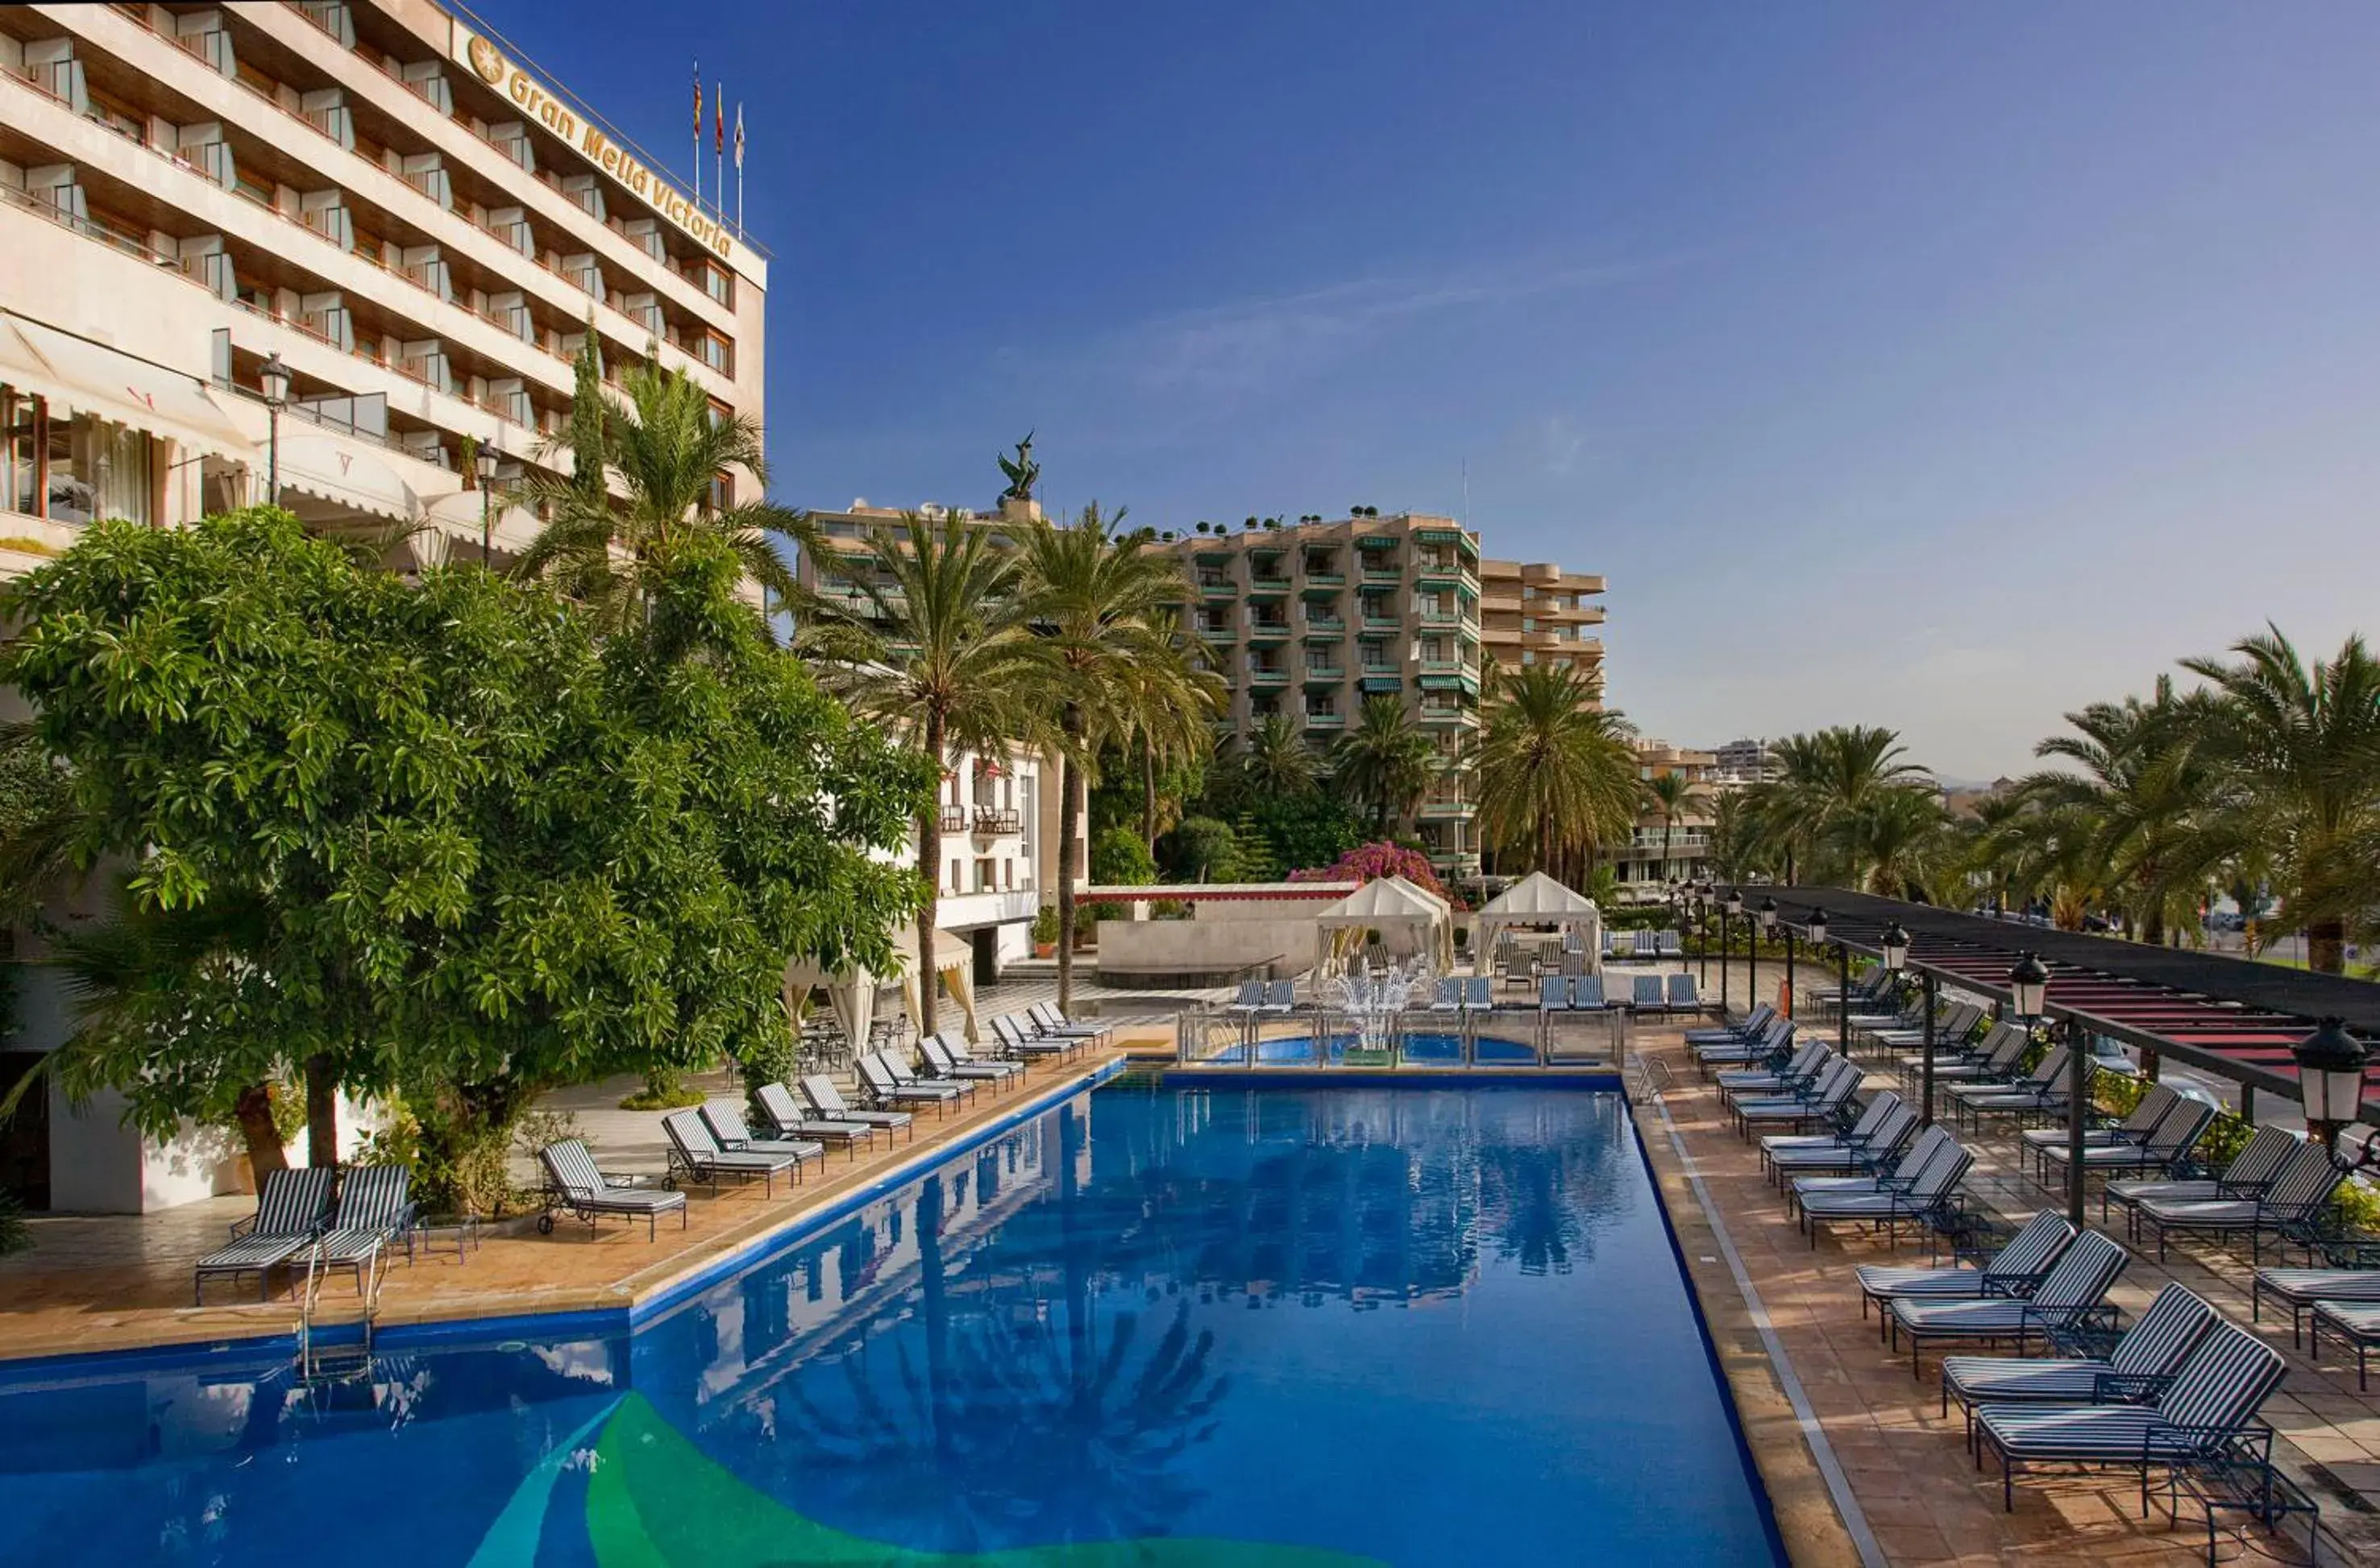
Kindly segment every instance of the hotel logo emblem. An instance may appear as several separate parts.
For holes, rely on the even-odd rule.
[[[492,86],[502,85],[505,75],[505,63],[497,50],[484,38],[474,35],[468,40],[469,63],[481,79]]]

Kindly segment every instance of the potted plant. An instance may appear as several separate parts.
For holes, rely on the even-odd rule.
[[[1059,930],[1059,916],[1055,906],[1045,904],[1038,908],[1030,927],[1030,937],[1035,956],[1043,960],[1054,956]]]

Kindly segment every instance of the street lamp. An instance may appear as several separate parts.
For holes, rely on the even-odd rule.
[[[1911,941],[1909,934],[1896,920],[1887,925],[1879,938],[1882,960],[1887,970],[1898,976],[1906,962]]]
[[[1731,955],[1731,937],[1732,918],[1742,912],[1743,901],[1741,890],[1731,889],[1720,903],[1718,909],[1721,941],[1721,1016],[1725,1017],[1730,997],[1730,962]],[[1747,1015],[1752,1004],[1747,1001]]]
[[[482,500],[482,562],[485,565],[492,560],[492,501],[493,482],[502,458],[501,451],[492,444],[479,447],[476,454],[475,466]]]
[[[2050,978],[2049,972],[2038,957],[2029,950],[2022,953],[2008,976],[2011,997],[2011,1006],[2019,1019],[2029,1024],[2042,1015],[2046,1003],[2046,990]]]
[[[1757,960],[1759,944],[1772,934],[1777,920],[1778,906],[1773,896],[1765,895],[1756,911],[1757,935],[1749,944],[1751,956],[1748,966],[1747,1006],[1753,1005],[1757,994]],[[1791,1014],[1791,932],[1789,928],[1787,937],[1789,954],[1785,1013],[1790,1017]]]
[[[2368,1057],[2366,1047],[2345,1030],[2340,1017],[2324,1017],[2314,1031],[2291,1048],[2300,1074],[2301,1098],[2308,1125],[2309,1137],[2327,1150],[2333,1148],[2340,1130],[2359,1118]]]
[[[279,411],[286,403],[291,383],[290,373],[276,351],[268,357],[260,369],[260,382],[268,411],[268,504],[278,504],[277,456],[277,426]]]

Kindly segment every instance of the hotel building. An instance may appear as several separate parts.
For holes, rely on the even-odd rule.
[[[1688,797],[1675,816],[1665,821],[1658,803],[1643,808],[1627,845],[1614,849],[1615,874],[1623,890],[1643,902],[1664,898],[1668,881],[1697,879],[1708,875],[1714,797],[1719,772],[1718,757],[1711,751],[1680,748],[1659,739],[1641,739],[1635,743],[1640,778],[1647,783],[1659,776],[1681,773],[1689,783]]]
[[[1366,697],[1394,695],[1431,734],[1450,762],[1478,725],[1483,669],[1541,663],[1597,674],[1602,663],[1603,578],[1552,565],[1482,559],[1478,535],[1448,517],[1411,513],[1190,534],[1161,544],[1183,559],[1194,593],[1184,619],[1220,656],[1220,673],[1232,690],[1227,728],[1243,735],[1266,716],[1287,715],[1318,752],[1346,732]],[[1438,784],[1419,808],[1417,829],[1435,864],[1447,874],[1469,875],[1481,868],[1475,808],[1459,779]]]
[[[649,350],[700,384],[719,409],[760,418],[767,258],[681,190],[644,154],[467,13],[418,0],[231,5],[27,5],[0,8],[0,579],[20,575],[67,548],[95,517],[171,526],[227,506],[275,497],[311,526],[352,535],[412,529],[388,557],[398,569],[480,553],[502,561],[535,535],[537,518],[507,499],[528,469],[567,473],[570,454],[546,448],[571,403],[575,356],[591,333],[611,377]],[[232,1139],[203,1127],[160,1146],[120,1125],[115,1095],[75,1109],[55,1092],[0,1130],[0,1185],[39,1207],[140,1211],[207,1197],[225,1180]],[[70,1027],[55,978],[37,966],[21,969],[15,1036],[0,1039],[0,1088],[12,1083]],[[492,488],[479,488],[465,444],[499,454]],[[288,378],[278,406],[266,405],[268,363]],[[722,473],[715,483],[728,496],[751,476]],[[12,694],[0,690],[0,719],[22,712]],[[18,932],[17,956],[37,956],[39,943]]]
[[[269,495],[326,530],[425,525],[391,565],[417,565],[481,549],[483,516],[498,560],[534,536],[536,518],[504,499],[528,467],[566,472],[569,454],[548,449],[573,395],[575,354],[592,333],[611,378],[649,349],[691,376],[722,409],[760,418],[767,258],[665,177],[649,158],[468,14],[419,0],[307,0],[307,4],[18,6],[0,9],[0,577],[16,575],[67,545],[98,515],[165,525]],[[465,470],[466,444],[499,455],[492,492]],[[266,407],[268,361],[288,374],[284,406]]]

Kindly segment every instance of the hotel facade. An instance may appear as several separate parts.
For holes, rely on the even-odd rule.
[[[1409,513],[1191,534],[1160,544],[1182,558],[1194,595],[1184,619],[1219,655],[1219,672],[1232,690],[1226,727],[1241,737],[1269,716],[1286,715],[1316,751],[1325,750],[1354,723],[1366,698],[1397,696],[1451,763],[1478,726],[1484,670],[1539,664],[1600,674],[1605,578],[1555,565],[1482,558],[1478,535],[1448,517]],[[1482,867],[1475,804],[1459,778],[1435,784],[1419,808],[1416,828],[1435,865],[1445,874],[1468,876]]]
[[[165,528],[229,506],[273,498],[323,532],[389,537],[393,570],[489,554],[499,565],[535,536],[539,519],[510,500],[529,470],[566,474],[571,455],[552,446],[574,395],[575,359],[591,333],[611,380],[649,351],[700,385],[719,410],[760,419],[767,258],[657,171],[651,161],[468,14],[419,0],[274,4],[28,6],[0,9],[0,580],[35,569],[103,516]],[[223,1189],[235,1139],[202,1127],[159,1145],[122,1126],[114,1095],[76,1109],[55,1092],[0,1129],[0,1185],[38,1207],[103,1212],[159,1209]],[[48,971],[21,966],[14,1034],[0,1039],[0,1089],[69,1032],[67,1003]],[[88,888],[50,911],[63,920],[97,913]],[[497,454],[493,485],[481,487],[465,452]],[[713,481],[723,499],[752,476],[728,472]],[[15,694],[0,690],[0,720],[23,714]],[[39,956],[38,940],[17,932],[17,957]]]
[[[101,515],[165,526],[240,503],[276,499],[314,527],[350,530],[424,525],[391,565],[423,565],[488,544],[499,562],[535,535],[536,518],[507,500],[528,468],[565,473],[570,456],[550,447],[572,399],[575,357],[591,333],[611,379],[649,350],[698,383],[719,409],[760,418],[767,258],[657,171],[652,162],[467,14],[417,0],[307,4],[21,6],[0,9],[0,577],[15,576],[71,543],[80,526]],[[479,488],[466,449],[498,454],[493,487]],[[267,407],[269,362],[288,376],[281,407]]]

